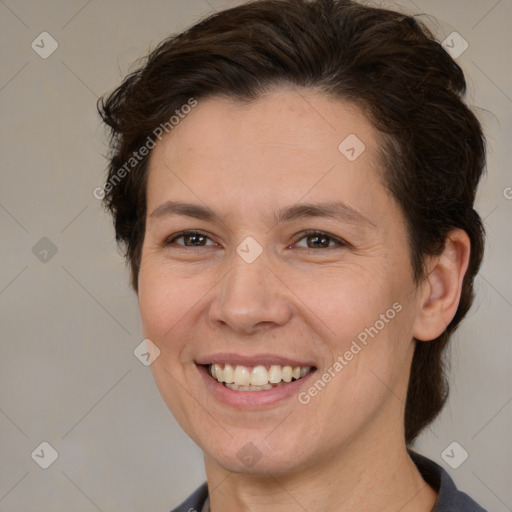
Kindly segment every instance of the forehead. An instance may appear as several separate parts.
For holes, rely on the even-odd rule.
[[[271,92],[250,103],[244,103],[230,98],[214,97],[198,100],[198,104],[169,134],[165,135],[152,152],[150,160],[147,195],[149,211],[165,200],[181,200],[200,201],[219,207],[230,205],[238,211],[270,207],[272,203],[297,202],[304,198],[311,200],[343,196],[359,203],[358,207],[371,210],[376,194],[386,194],[379,177],[381,172],[378,154],[378,137],[374,128],[358,108],[351,104],[312,91],[284,89]]]
[[[152,153],[170,152],[177,156],[182,156],[189,149],[201,149],[210,153],[238,149],[240,154],[244,151],[248,156],[254,156],[254,149],[265,144],[269,146],[281,145],[297,152],[318,154],[325,151],[327,155],[339,156],[339,143],[349,135],[359,138],[371,154],[376,144],[376,132],[361,110],[352,103],[334,98],[309,90],[287,89],[278,89],[261,96],[250,102],[242,102],[237,99],[217,96],[199,99],[196,105],[187,115],[183,115],[177,124]],[[186,154],[188,160],[196,157],[201,158],[201,153]],[[239,147],[238,142],[246,142],[243,147]]]

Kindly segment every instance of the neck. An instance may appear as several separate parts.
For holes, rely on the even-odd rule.
[[[205,455],[206,473],[209,484],[211,512],[237,512],[241,511],[256,512],[271,510],[275,512],[287,512],[305,510],[309,512],[368,512],[378,510],[382,512],[431,512],[438,494],[424,480],[408,454],[404,443],[393,442],[381,435],[379,442],[352,444],[344,450],[333,451],[332,457],[323,457],[321,461],[308,465],[307,469],[281,474],[272,474],[271,470],[255,474],[231,473],[220,466],[211,458]]]

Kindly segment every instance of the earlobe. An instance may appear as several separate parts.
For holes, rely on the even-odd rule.
[[[460,229],[454,229],[447,234],[444,250],[441,254],[430,259],[428,273],[424,281],[420,286],[423,290],[418,294],[419,310],[414,325],[413,334],[416,339],[424,341],[430,341],[441,335],[454,317],[458,307],[462,290],[462,283],[469,264],[470,248],[470,239],[466,232]]]

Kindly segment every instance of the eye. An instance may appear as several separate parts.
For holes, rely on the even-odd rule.
[[[301,233],[301,237],[298,241],[306,239],[306,247],[301,247],[301,248],[317,250],[315,249],[329,249],[335,247],[341,247],[348,246],[348,243],[338,238],[321,231],[308,230],[308,231]],[[330,245],[332,241],[334,245]],[[297,242],[295,245],[297,246]]]
[[[209,237],[205,234],[201,232],[197,231],[183,231],[171,237],[164,242],[165,246],[173,244],[180,245],[186,247],[202,247],[206,246],[206,240],[209,240]],[[178,240],[183,240],[183,243],[177,243]],[[209,245],[217,245],[213,243]]]
[[[308,230],[300,234],[301,236],[293,246],[308,250],[327,249],[331,249],[337,247],[345,247],[350,245],[346,242],[323,231]],[[164,242],[165,247],[172,244],[184,247],[198,247],[217,246],[211,240],[208,235],[202,232],[194,230],[189,230],[173,235]],[[297,244],[302,240],[306,240],[306,246],[301,246]],[[206,244],[209,239],[211,244]]]

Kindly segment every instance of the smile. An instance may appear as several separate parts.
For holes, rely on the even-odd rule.
[[[297,359],[277,354],[239,354],[224,352],[223,353],[205,354],[195,360],[196,367],[208,393],[218,402],[240,410],[266,410],[275,406],[298,394],[314,376],[317,371],[317,367],[312,360]]]
[[[262,365],[250,366],[223,364],[215,363],[208,366],[209,373],[217,382],[221,383],[226,387],[234,391],[263,391],[270,390],[276,387],[282,386],[302,378],[312,371],[313,367],[309,366],[301,367],[302,366]]]

